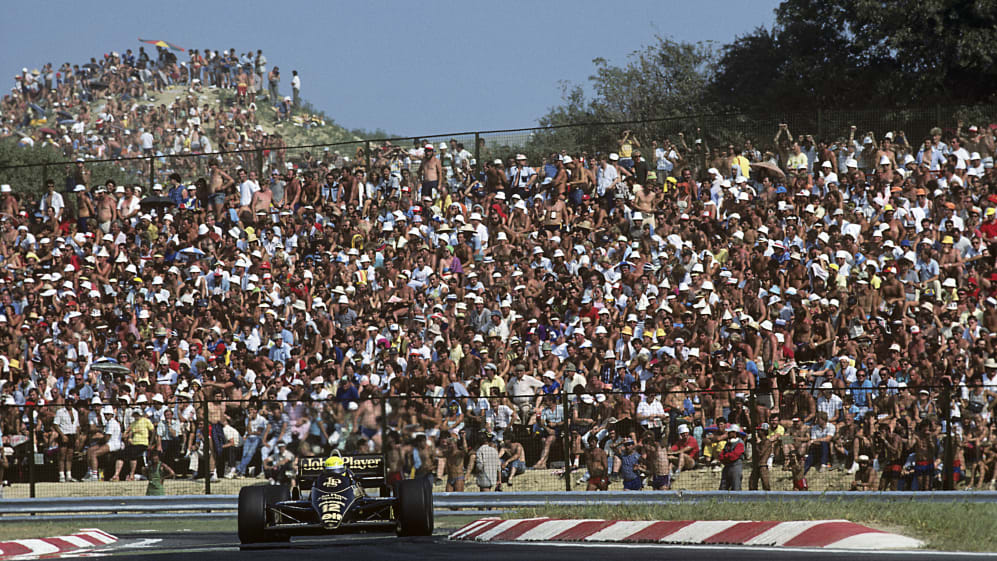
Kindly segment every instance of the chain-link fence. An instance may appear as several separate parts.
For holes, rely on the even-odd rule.
[[[867,137],[877,143],[890,132],[894,144],[909,145],[905,150],[914,154],[937,126],[945,137],[955,134],[961,122],[986,126],[997,121],[997,105],[943,106],[895,109],[833,110],[819,108],[808,112],[756,114],[707,114],[634,121],[582,123],[519,129],[465,132],[440,135],[379,139],[288,147],[276,135],[253,141],[249,147],[216,149],[207,154],[187,145],[163,147],[158,154],[126,158],[89,159],[82,163],[93,172],[93,184],[101,184],[108,179],[140,185],[147,194],[155,184],[168,185],[169,174],[178,173],[185,182],[211,179],[210,163],[217,161],[230,173],[240,167],[262,176],[286,169],[287,164],[320,167],[362,166],[367,173],[383,173],[384,164],[397,173],[403,168],[417,174],[424,145],[431,144],[441,157],[448,176],[454,172],[449,163],[465,161],[479,171],[494,160],[511,161],[521,152],[536,166],[553,153],[568,153],[583,156],[619,151],[624,131],[631,131],[636,142],[627,143],[630,149],[644,149],[646,158],[652,154],[654,141],[663,146],[666,141],[684,153],[684,160],[695,167],[707,166],[710,159],[725,154],[728,144],[755,149],[764,158],[766,151],[776,156],[788,149],[788,141],[797,140],[807,144],[843,145],[853,138],[861,147]],[[73,161],[52,160],[41,163],[0,166],[0,181],[23,191],[40,193],[47,178],[65,185],[68,194],[81,179]]]
[[[470,382],[470,390],[488,392],[489,398],[435,386],[424,395],[382,395],[364,377],[358,387],[311,379],[311,393],[292,399],[269,398],[288,393],[281,382],[269,387],[266,399],[205,400],[196,383],[167,402],[158,394],[131,399],[126,393],[105,403],[97,397],[61,405],[6,405],[3,411],[5,492],[8,497],[101,496],[105,495],[235,493],[241,486],[266,481],[288,483],[295,479],[298,458],[343,453],[384,453],[389,479],[432,477],[437,491],[537,491],[673,489],[872,490],[927,490],[968,483],[978,470],[980,480],[994,475],[972,434],[962,433],[977,414],[969,388],[901,387],[814,389],[707,390],[679,389],[663,393],[619,392],[586,393],[580,386],[574,392],[511,394],[515,380],[507,385],[497,378]],[[947,423],[964,410],[967,423]]]

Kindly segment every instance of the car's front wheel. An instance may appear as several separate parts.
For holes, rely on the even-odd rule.
[[[246,544],[285,541],[289,541],[289,535],[266,530],[269,506],[288,499],[290,491],[284,486],[261,485],[245,487],[240,490],[238,506],[238,535],[241,543]]]
[[[432,487],[427,478],[400,481],[398,489],[398,497],[396,505],[397,527],[397,533],[401,536],[427,536],[432,535],[434,529]]]
[[[238,502],[238,533],[239,539],[242,544],[260,543],[265,541],[266,507],[266,489],[262,486],[248,486],[240,490]]]

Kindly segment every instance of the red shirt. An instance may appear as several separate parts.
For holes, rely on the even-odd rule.
[[[690,433],[683,439],[680,438],[671,448],[672,451],[677,451],[686,447],[690,447],[688,455],[695,459],[699,457],[700,450],[698,442]]]
[[[981,225],[979,229],[983,232],[985,240],[989,240],[997,237],[997,221],[990,221]]]
[[[743,456],[745,449],[743,441],[739,439],[732,445],[730,441],[720,453],[719,458],[722,463],[727,464],[733,463],[740,459]]]

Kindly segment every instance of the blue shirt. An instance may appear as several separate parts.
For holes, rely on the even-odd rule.
[[[178,184],[178,185],[170,189],[169,193],[169,197],[173,203],[179,207],[183,204],[184,200],[183,195],[183,191],[185,188],[182,184]]]
[[[873,392],[874,384],[867,378],[861,382],[857,380],[850,385],[851,392],[853,397],[854,404],[858,407],[871,407],[871,399]]]
[[[638,476],[635,470],[636,465],[640,462],[640,455],[635,451],[631,453],[620,457],[621,462],[620,465],[620,474],[624,481],[628,481],[637,478]]]

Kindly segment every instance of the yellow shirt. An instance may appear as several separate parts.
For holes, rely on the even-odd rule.
[[[619,154],[620,158],[631,158],[633,147],[629,141],[624,143],[620,147],[620,152]]]
[[[750,177],[750,163],[745,157],[741,155],[737,155],[731,159],[731,167],[737,166],[740,170],[740,175],[746,177]]]
[[[726,445],[726,439],[715,442],[711,444],[705,442],[701,452],[703,456],[712,460],[718,458],[720,453]]]
[[[801,152],[798,154],[791,154],[787,161],[787,168],[791,171],[796,171],[800,165],[808,165],[808,159],[805,153]]]
[[[495,376],[494,381],[487,379],[483,380],[480,385],[480,391],[481,395],[491,397],[491,388],[497,388],[500,394],[505,391],[505,381],[499,376]]]
[[[140,417],[131,424],[129,428],[131,432],[131,437],[130,441],[132,445],[144,446],[148,446],[150,442],[150,436],[156,429],[147,417]]]

